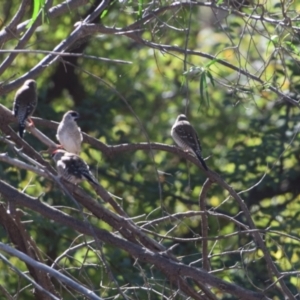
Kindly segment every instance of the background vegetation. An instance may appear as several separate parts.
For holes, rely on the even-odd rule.
[[[299,299],[300,236],[300,163],[298,131],[300,70],[299,66],[300,6],[299,1],[188,1],[184,2],[131,0],[127,1],[70,0],[66,1],[2,1],[0,41],[1,73],[0,140],[0,224],[0,295],[5,299],[208,299]],[[85,134],[82,155],[99,181],[101,188],[92,187],[86,181],[77,187],[57,179],[53,163],[45,151],[54,144],[57,124],[65,112],[72,109],[80,113],[79,125]],[[37,80],[39,101],[34,120],[36,128],[28,129],[23,142],[16,134],[17,124],[10,112],[16,89],[29,77]],[[179,113],[185,113],[199,134],[209,172],[205,172],[195,158],[173,146],[169,131]],[[41,137],[41,132],[51,140]],[[111,197],[108,192],[121,198]]]

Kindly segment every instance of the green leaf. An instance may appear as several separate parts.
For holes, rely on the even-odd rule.
[[[101,14],[100,15],[100,19],[104,19],[108,14],[109,11],[116,2],[116,0],[114,0],[110,2],[107,8],[108,9],[103,10]]]
[[[139,0],[138,3],[138,17],[139,19],[143,16],[142,15],[143,1],[144,0]]]
[[[100,16],[100,19],[102,19],[107,15],[108,11],[108,9],[107,9],[103,11]]]
[[[45,3],[45,0],[34,0],[33,7],[33,11],[32,15],[31,20],[26,27],[27,28],[31,27],[32,25],[35,21],[38,16],[40,10]],[[42,18],[42,22],[44,22],[44,8],[42,14],[43,14]]]
[[[209,77],[210,81],[214,88],[215,86],[213,77],[209,71],[208,71],[206,72],[208,77]]]
[[[207,68],[211,66],[217,62],[217,59],[214,59],[210,61],[206,64],[205,65],[206,69]]]
[[[207,102],[208,107],[209,105],[209,99],[208,88],[207,81],[206,72],[203,72],[200,77],[200,95],[202,100],[203,98],[204,103]]]
[[[298,49],[292,42],[288,41],[284,43],[295,53],[295,54],[299,56],[300,55],[300,51]]]

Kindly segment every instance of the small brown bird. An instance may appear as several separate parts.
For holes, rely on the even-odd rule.
[[[82,134],[80,129],[77,125],[76,120],[81,116],[75,111],[69,111],[64,114],[64,115],[58,127],[57,132],[56,138],[60,143],[63,148],[67,151],[79,155],[80,153],[81,147],[81,143],[83,139]]]
[[[198,158],[202,165],[205,170],[208,171],[208,167],[207,167],[205,162],[202,157],[201,153],[202,149],[200,144],[199,139],[195,130],[189,122],[184,114],[180,114],[177,118],[171,130],[171,135],[177,145],[185,151],[194,154]]]
[[[90,173],[89,167],[78,155],[58,149],[52,153],[52,157],[56,164],[57,171],[59,175],[68,181],[74,184],[77,184],[84,180],[88,180],[90,182],[94,184],[99,185],[99,184],[96,180],[91,172]]]
[[[17,117],[19,125],[19,136],[23,139],[23,134],[25,127],[25,123],[27,119],[30,123],[29,126],[35,125],[30,118],[34,112],[36,108],[38,99],[37,95],[37,91],[36,80],[30,79],[25,81],[23,85],[18,89],[15,95],[13,106],[13,113],[15,117]]]

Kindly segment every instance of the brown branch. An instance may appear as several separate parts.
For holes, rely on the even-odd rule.
[[[18,10],[8,25],[6,25],[4,30],[10,34],[13,35],[15,35],[18,22],[20,22],[26,12],[26,7],[31,4],[30,0],[22,0],[21,4]],[[1,45],[1,40],[0,43]]]
[[[249,14],[242,12],[231,7],[225,6],[216,5],[212,2],[198,2],[194,1],[184,2],[179,1],[171,3],[171,5],[160,7],[153,10],[149,10],[147,14],[127,27],[128,31],[129,29],[133,30],[142,26],[146,24],[153,19],[157,17],[167,11],[169,11],[183,7],[187,7],[189,8],[194,6],[207,7],[220,10],[225,12],[232,13],[240,17],[243,17],[247,19],[251,19],[274,25],[275,27],[280,26],[287,29],[291,28],[294,30],[299,31],[300,29],[298,26],[291,26],[284,21],[286,20],[279,20],[270,18],[263,15],[254,15],[253,13]],[[70,0],[62,3],[49,9],[47,16],[50,20],[77,8],[78,7],[86,5],[88,2],[88,0]],[[4,29],[0,31],[0,44],[14,38],[14,35]],[[29,20],[18,25],[16,29],[16,33],[18,34],[25,30],[26,26],[31,21]],[[41,25],[43,21],[39,20],[39,25]]]
[[[200,51],[196,51],[188,49],[184,49],[177,46],[173,46],[161,44],[157,44],[146,40],[138,39],[136,41],[152,48],[157,49],[163,52],[169,51],[170,52],[172,51],[185,54],[189,54],[204,57],[214,61],[235,71],[239,74],[242,74],[261,84],[262,88],[265,86],[273,92],[279,96],[285,101],[293,105],[298,107],[300,106],[299,102],[295,100],[283,92],[278,89],[267,82],[262,80],[261,78],[254,75],[241,68],[235,66],[224,60],[218,58],[214,56]]]
[[[83,142],[87,143],[91,146],[101,151],[105,156],[110,157],[116,156],[122,153],[129,152],[133,152],[139,150],[144,150],[148,151],[155,150],[160,150],[175,154],[190,161],[195,164],[200,168],[204,170],[200,162],[191,155],[184,151],[179,148],[172,145],[168,145],[159,143],[143,143],[129,144],[111,145],[107,145],[92,137],[85,133],[83,133]],[[53,121],[45,120],[40,118],[32,117],[32,119],[36,125],[41,126],[55,130],[57,129],[59,123]],[[209,173],[217,174],[210,170]],[[1,103],[0,105],[0,114],[1,112]]]
[[[86,17],[83,22],[85,23],[89,23],[93,22],[96,18],[100,16],[101,14],[107,7],[110,3],[111,0],[105,0],[101,1],[97,8],[95,8],[93,12]]]
[[[33,259],[42,262],[41,256],[34,242],[28,234],[26,230],[20,220],[20,215],[22,214],[19,210],[13,219],[12,214],[8,214],[3,204],[0,204],[0,224],[2,224],[11,240],[18,250],[26,254]],[[37,283],[52,294],[57,296],[59,296],[47,274],[27,264],[27,267],[31,275]],[[43,292],[42,292],[37,289],[36,288],[34,292],[37,299],[50,299],[49,297],[45,296]]]
[[[187,212],[171,214],[166,216],[149,221],[143,221],[136,223],[139,224],[144,224],[140,227],[142,228],[152,226],[154,226],[160,223],[168,221],[172,222],[173,221],[177,221],[186,218],[204,215],[205,214],[212,216],[223,218],[230,221],[243,228],[246,230],[250,227],[238,221],[231,217],[224,214],[222,214],[210,211],[205,211],[207,212],[201,211],[185,211]]]
[[[219,10],[230,13],[240,17],[243,17],[248,20],[251,19],[256,21],[260,21],[264,23],[268,23],[274,25],[275,27],[280,26],[287,29],[293,28],[292,29],[298,32],[300,28],[299,26],[292,26],[284,20],[279,20],[273,19],[269,17],[265,17],[264,14],[260,15],[254,15],[252,12],[251,14],[245,13],[233,8],[226,5],[215,5],[215,1],[207,2],[201,2],[191,1],[185,2],[177,1],[169,5],[160,7],[153,10],[149,10],[147,14],[137,21],[126,28],[135,29],[147,23],[153,19],[164,13],[164,12],[174,10],[180,8],[186,8],[190,9],[195,6],[211,8],[215,10]]]
[[[11,296],[7,290],[0,284],[0,294],[2,291],[2,296],[3,294],[6,298],[6,300],[15,300],[15,297]]]
[[[87,208],[101,219],[105,219],[111,226],[120,232],[124,236],[129,239],[136,239],[132,236],[138,237],[142,244],[153,250],[160,251],[165,251],[164,247],[148,237],[130,220],[125,212],[103,187],[99,186],[94,186],[94,188],[97,193],[103,200],[111,205],[125,219],[117,219],[117,223],[113,221],[117,216],[105,209],[93,200],[93,198],[87,196],[82,189],[64,181],[64,184],[77,201]],[[19,138],[17,134],[6,125],[16,121],[11,112],[7,108],[0,104],[0,128],[13,140],[21,146],[22,145],[25,153],[34,158],[43,165],[47,167],[48,163],[43,160],[36,151],[27,144],[24,140]],[[29,128],[39,138],[41,142],[51,146],[53,142],[41,133],[37,128]],[[51,174],[57,174],[50,164],[46,170],[38,170],[36,173],[52,180]],[[13,164],[21,165],[18,160],[12,159],[3,154],[0,160],[8,162],[12,161]],[[25,169],[31,169],[34,173],[36,168],[25,165],[23,162],[22,167]],[[47,124],[54,124],[55,128],[57,127],[57,123],[47,121]],[[47,170],[49,173],[44,174]],[[85,133],[84,137],[88,137]]]
[[[97,33],[112,34],[116,35],[118,34],[127,36],[139,43],[164,52],[167,51],[173,51],[185,54],[191,54],[207,58],[213,60],[242,74],[258,82],[263,86],[267,85],[269,89],[286,101],[295,106],[299,106],[298,102],[268,83],[263,81],[261,78],[254,75],[223,60],[217,58],[209,54],[198,51],[195,51],[174,46],[158,44],[141,39],[141,31],[136,29],[141,25],[154,18],[167,10],[171,10],[177,7],[192,6],[207,6],[225,10],[225,8],[220,6],[215,6],[210,3],[192,2],[185,3],[177,2],[171,5],[149,12],[145,17],[130,25],[123,29],[111,28],[106,27],[101,24],[89,24],[81,22],[71,34],[53,50],[57,52],[62,52],[72,45],[78,40]],[[0,95],[4,94],[15,89],[22,84],[23,81],[27,79],[36,77],[44,70],[45,66],[49,66],[58,60],[59,56],[51,54],[49,54],[25,75],[10,83],[0,88]],[[236,14],[245,16],[246,17],[251,17],[251,15],[243,14],[236,10]],[[277,21],[277,25],[284,25],[285,22]],[[258,20],[262,20],[262,16],[258,16]],[[270,18],[265,20],[272,23]],[[35,24],[39,24],[38,19]],[[48,16],[52,16],[50,12]],[[1,40],[1,34],[0,36],[0,42]]]
[[[203,167],[197,159],[191,155],[176,147],[163,144],[153,143],[140,143],[138,144],[125,144],[114,146],[108,146],[109,151],[107,152],[115,155],[123,152],[141,150],[162,150],[179,155],[179,156],[183,157],[197,166],[202,169]],[[24,146],[24,151],[28,151],[27,155],[36,159],[39,163],[45,164],[46,162],[23,140],[18,137],[7,125],[9,120],[14,119],[10,111],[5,108],[4,106],[0,105],[0,129],[8,135],[10,135],[13,140],[21,146]],[[229,193],[237,202],[244,214],[251,229],[256,229],[255,225],[253,221],[247,206],[239,195],[214,171],[210,170],[205,173],[211,181],[216,183],[229,192]],[[278,279],[283,291],[291,299],[295,299],[287,287],[271,257],[261,235],[256,231],[251,233],[255,241],[262,250],[269,269]]]
[[[26,265],[30,265],[42,272],[48,273],[60,281],[71,287],[75,290],[92,300],[103,300],[103,298],[98,297],[94,292],[86,288],[82,285],[73,280],[57,271],[49,267],[45,264],[43,264],[33,259],[27,255],[22,252],[15,249],[1,242],[0,243],[0,249],[22,260],[28,264]],[[14,269],[15,271],[28,280],[36,287],[44,293],[50,297],[39,297],[38,300],[48,300],[53,299],[58,300],[60,299],[56,297],[43,288],[28,276],[15,267],[0,253],[2,259]]]
[[[157,49],[163,52],[178,52],[178,53],[194,55],[206,58],[214,61],[235,71],[239,74],[242,74],[261,84],[262,87],[267,86],[271,91],[275,93],[283,99],[294,106],[299,106],[299,102],[295,100],[283,92],[282,92],[267,82],[263,81],[261,78],[238,67],[224,60],[218,58],[210,54],[204,53],[204,52],[187,49],[182,48],[177,46],[172,46],[164,44],[159,44],[142,39],[140,30],[131,30],[136,26],[131,25],[126,28],[112,28],[106,27],[101,24],[82,24],[82,30],[85,36],[92,35],[97,33],[117,35],[124,35],[132,39],[136,42],[154,49]]]
[[[67,13],[76,8],[82,6],[86,5],[89,1],[89,0],[70,0],[62,3],[49,9],[47,16],[50,20],[51,19],[55,18],[65,13]],[[9,31],[6,30],[6,28],[0,31],[0,44],[3,44],[10,40],[15,38],[15,34],[19,34],[25,30],[27,25],[29,24],[30,20],[29,20],[22,23],[17,26],[13,33]],[[36,21],[38,25],[42,25],[42,19],[39,19]]]
[[[181,243],[188,243],[206,240],[209,241],[218,241],[223,239],[227,239],[234,236],[243,234],[247,236],[250,234],[255,232],[260,233],[273,233],[270,230],[256,229],[251,230],[251,229],[240,231],[242,230],[233,232],[223,235],[218,235],[211,237],[196,237],[190,238],[192,237],[184,238],[180,238],[171,236],[164,234],[160,234],[153,231],[146,229],[141,230],[144,232],[160,238],[162,240],[170,240],[174,242]]]
[[[208,220],[206,212],[206,197],[208,190],[213,183],[208,177],[203,185],[201,192],[199,196],[199,205],[200,211],[204,212],[204,213],[201,218],[201,231],[203,240],[202,241],[202,256],[203,262],[202,266],[204,270],[209,271],[210,271],[210,265],[208,257],[208,239],[207,241],[208,233]]]
[[[256,232],[255,232],[251,235],[253,236],[255,241],[262,251],[264,255],[264,258],[266,261],[268,269],[274,274],[279,282],[282,289],[282,292],[290,299],[295,299],[293,295],[286,285],[281,275],[272,259],[272,258],[268,250],[260,233]],[[214,178],[217,184],[218,184],[229,192],[232,197],[236,200],[244,214],[246,218],[249,225],[250,229],[256,229],[255,225],[253,221],[249,210],[247,206],[241,197],[220,177],[216,177]]]
[[[0,53],[16,53],[21,54],[19,53],[32,54],[51,54],[56,55],[62,57],[72,57],[85,58],[98,61],[110,63],[125,64],[132,64],[132,62],[130,61],[121,60],[117,59],[111,59],[103,57],[96,56],[83,54],[84,53],[64,52],[58,52],[43,50],[35,50],[19,49],[15,50],[7,49],[0,49]]]
[[[8,126],[7,125],[3,126],[2,127],[0,123],[0,128],[2,132],[3,132],[15,143],[17,147],[22,148],[22,151],[31,158],[36,160],[39,163],[46,167],[48,171],[50,171],[55,174],[56,172],[50,164],[46,161],[43,158],[39,153],[35,151],[35,149],[30,146],[27,142],[22,139]]]
[[[0,161],[5,162],[17,168],[27,170],[35,173],[41,176],[43,176],[49,179],[51,178],[44,170],[28,164],[24,163],[24,162],[14,158],[9,157],[7,153],[0,153]]]
[[[129,144],[111,145],[107,145],[92,137],[85,133],[83,133],[83,142],[87,143],[91,146],[101,151],[104,155],[108,157],[112,157],[121,154],[119,153],[132,152],[139,150],[145,150],[149,151],[154,150],[160,150],[179,155],[179,156],[188,160],[195,164],[199,167],[203,169],[202,166],[197,159],[196,159],[191,155],[184,151],[179,148],[172,145],[168,145],[159,143],[145,143]],[[42,126],[56,131],[59,123],[52,121],[34,117],[31,118],[37,126]],[[0,103],[0,114],[5,113],[10,114],[8,110],[4,108],[5,112],[3,111],[3,107]],[[12,115],[9,118],[9,120],[16,122]],[[209,172],[214,173],[211,169]]]
[[[80,187],[76,187],[72,184],[67,182],[63,182],[65,186],[72,195],[79,203],[90,211],[98,218],[109,224],[111,226],[116,230],[118,230],[122,235],[128,239],[133,242],[137,242],[136,237],[144,246],[153,251],[166,251],[165,247],[149,237],[127,217],[117,215],[112,212],[101,205],[91,197],[86,194]],[[104,189],[103,193],[105,198],[110,197]]]
[[[256,229],[255,225],[253,221],[250,213],[247,206],[241,197],[215,172],[210,169],[206,174],[212,182],[216,182],[221,187],[228,191],[231,196],[235,199],[243,212],[249,225],[250,229]],[[272,259],[264,242],[260,234],[256,230],[251,234],[258,245],[262,250],[269,269],[277,277],[285,295],[288,295],[289,299],[294,299],[294,297],[287,287],[276,266]],[[162,144],[155,143],[151,143],[151,149],[159,150],[163,150],[168,152],[175,153],[180,156],[186,159],[196,165],[201,169],[202,167],[198,160],[194,157],[190,155],[178,148]],[[146,143],[140,143],[138,144],[126,144],[114,146],[113,145],[111,150],[114,154],[128,151],[145,150],[150,150],[150,145]]]
[[[4,182],[0,180],[0,191],[3,198],[7,201],[13,199],[16,203],[18,205],[31,209],[45,217],[55,221],[65,226],[67,226],[83,234],[90,236],[96,235],[99,240],[115,247],[122,249],[127,252],[133,257],[145,263],[153,264],[156,268],[166,275],[171,280],[175,276],[187,277],[194,280],[199,281],[208,285],[235,296],[244,300],[256,300],[269,299],[261,293],[250,291],[233,284],[226,282],[211,275],[203,270],[188,266],[171,260],[163,254],[153,252],[143,247],[132,243],[102,229],[92,226],[87,227],[84,222],[78,220],[70,216],[31,197],[18,191]]]
[[[24,75],[20,77],[4,87],[0,87],[0,95],[4,94],[15,89],[21,85],[25,79],[35,78],[47,67],[48,67],[55,62],[61,57],[55,54],[49,54],[43,59],[34,67],[28,72]],[[82,26],[78,25],[69,36],[54,48],[53,52],[62,52],[69,48],[79,40],[87,36],[82,29]],[[41,12],[34,23],[27,31],[23,36],[15,49],[21,48],[24,45],[40,23],[42,19],[42,15]],[[0,74],[10,65],[13,60],[18,54],[14,52],[9,55],[0,66]],[[107,0],[102,2],[96,10],[89,16],[90,18],[95,17],[95,14],[101,13],[110,2]],[[47,12],[53,0],[47,0],[45,7]],[[70,9],[70,7],[67,8]]]
[[[18,43],[15,49],[20,49],[24,47],[28,41],[35,31],[39,24],[38,20],[42,20],[42,17],[44,13],[42,10],[43,10],[47,13],[49,8],[51,7],[53,0],[47,0],[44,5],[43,9],[41,9],[39,14],[34,22],[26,32],[21,38]],[[15,53],[11,53],[8,57],[6,57],[4,61],[1,63],[0,68],[0,75],[9,67],[17,56],[19,54]]]
[[[35,160],[44,166],[50,171],[55,174],[56,173],[52,167],[48,162],[44,160],[42,156],[33,149],[25,140],[20,138],[11,128],[9,124],[13,123],[17,123],[16,119],[13,115],[11,111],[4,106],[0,104],[0,130],[6,134],[6,137],[9,137],[10,140],[14,142],[17,147],[22,148],[22,151]],[[43,143],[50,148],[55,148],[57,145],[35,127],[30,127],[26,126],[26,129],[31,132]]]

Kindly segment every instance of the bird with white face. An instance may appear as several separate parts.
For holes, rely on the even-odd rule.
[[[78,184],[84,180],[88,180],[91,183],[98,185],[98,183],[93,175],[89,169],[89,167],[83,159],[81,159],[78,155],[65,151],[61,149],[57,149],[52,153],[52,157],[56,164],[57,171],[60,177],[61,177],[74,184]]]
[[[74,111],[69,111],[64,114],[64,115],[58,127],[57,132],[56,138],[60,143],[63,148],[68,152],[70,152],[79,155],[79,154],[81,150],[81,144],[83,139],[82,135],[81,130],[78,126],[76,121],[80,116],[78,112]]]
[[[25,81],[23,85],[18,89],[15,95],[13,106],[13,112],[14,116],[18,119],[19,127],[19,135],[22,139],[25,127],[25,123],[28,118],[29,123],[29,127],[35,124],[33,122],[30,118],[34,112],[36,108],[38,99],[37,95],[37,91],[36,80],[30,79]]]
[[[198,136],[195,130],[187,119],[187,118],[184,114],[180,114],[177,118],[171,130],[171,135],[177,145],[185,151],[194,154],[198,159],[202,165],[205,170],[208,171],[208,167],[206,165],[205,161],[203,160],[201,152],[202,150]]]

